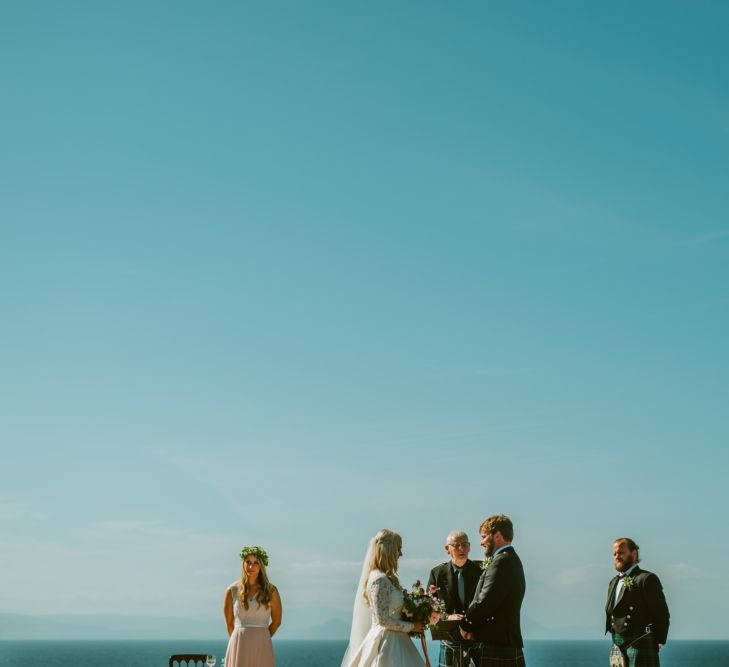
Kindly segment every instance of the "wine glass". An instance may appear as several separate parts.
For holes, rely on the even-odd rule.
[[[214,655],[207,655],[206,659],[206,663],[207,667],[215,667],[216,663],[216,656]]]

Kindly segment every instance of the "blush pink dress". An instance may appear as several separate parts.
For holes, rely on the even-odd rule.
[[[271,621],[270,608],[259,604],[256,596],[249,601],[249,610],[245,609],[239,599],[238,590],[238,582],[234,582],[228,589],[228,594],[232,596],[234,620],[234,628],[229,640],[224,661],[224,667],[275,667],[275,661],[271,637],[268,628]]]

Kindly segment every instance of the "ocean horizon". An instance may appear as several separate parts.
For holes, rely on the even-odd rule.
[[[0,667],[167,667],[169,655],[176,653],[207,653],[217,656],[217,667],[221,665],[227,642],[223,640],[39,640],[0,640]],[[525,655],[528,667],[607,667],[610,639],[600,640],[530,640],[525,641]],[[304,640],[287,639],[274,641],[277,667],[339,667],[347,642],[343,640]],[[671,640],[661,652],[661,667],[705,667],[729,664],[729,640]],[[432,665],[437,665],[438,643],[429,641],[428,651]]]

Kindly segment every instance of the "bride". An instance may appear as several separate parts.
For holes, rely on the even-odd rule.
[[[396,574],[399,559],[402,554],[402,541],[400,535],[384,528],[371,539],[365,560],[359,585],[356,592],[350,641],[340,667],[423,667],[424,662],[407,633],[411,632],[422,633],[425,625],[421,622],[412,623],[401,619],[403,592]]]

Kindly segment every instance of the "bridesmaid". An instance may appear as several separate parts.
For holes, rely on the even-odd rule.
[[[246,546],[240,553],[242,568],[240,580],[230,585],[226,591],[224,603],[224,614],[229,640],[224,661],[224,667],[275,667],[275,662],[271,638],[281,624],[282,610],[281,600],[277,589],[269,582],[266,572],[268,557],[264,549],[258,546]]]

